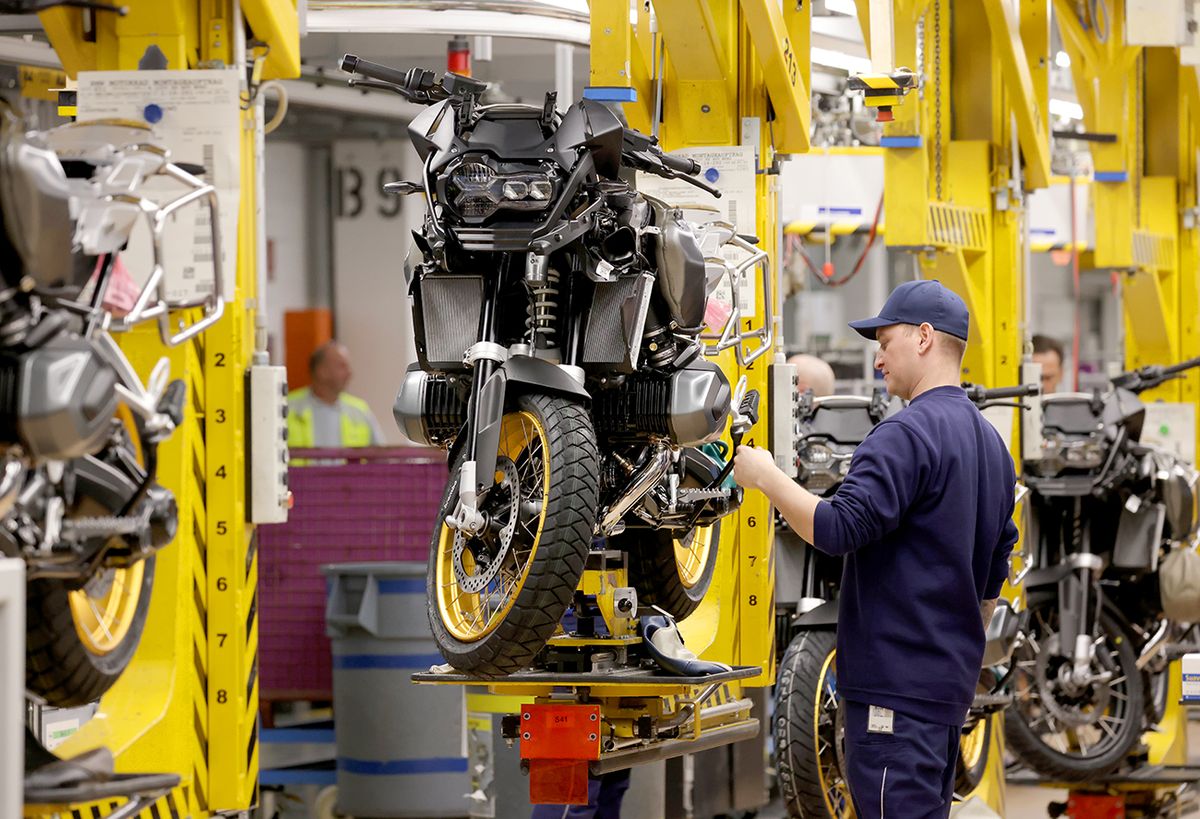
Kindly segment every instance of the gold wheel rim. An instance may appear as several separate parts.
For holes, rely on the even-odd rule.
[[[145,572],[144,561],[139,561],[128,567],[107,569],[103,571],[105,583],[72,591],[67,596],[76,632],[83,645],[94,655],[106,655],[117,649],[127,637],[139,605]],[[117,419],[125,428],[138,463],[145,465],[139,436],[132,413],[125,405],[119,405],[116,415]]]
[[[961,749],[960,754],[965,768],[969,771],[974,769],[982,759],[986,751],[987,729],[986,718],[978,721],[972,729],[961,737],[960,743]]]
[[[526,581],[540,544],[545,522],[546,502],[550,485],[550,463],[548,455],[548,438],[541,422],[530,412],[507,413],[502,422],[498,455],[511,460],[516,466],[521,497],[526,503],[536,497],[541,507],[536,520],[536,527],[518,524],[495,581],[480,593],[468,593],[460,587],[454,573],[454,546],[456,532],[443,521],[440,526],[436,556],[436,600],[441,621],[451,635],[461,642],[477,642],[496,630],[511,610]],[[462,569],[472,575],[477,567],[473,551],[464,547],[461,557]]]
[[[673,541],[677,570],[681,584],[688,589],[694,588],[702,579],[708,562],[713,541],[714,525],[693,528],[684,538],[677,538]]]
[[[833,691],[827,691],[826,683],[831,669],[835,670],[836,649],[829,652],[823,663],[818,677],[813,706],[813,746],[817,751],[816,766],[821,794],[830,817],[837,819],[852,819],[855,815],[848,784],[844,774],[836,781],[831,781],[832,777],[828,776],[836,768],[837,750],[824,741],[821,733],[820,716],[825,711],[826,697],[837,697]],[[834,729],[836,743],[836,725]],[[835,806],[835,800],[840,806]],[[826,759],[833,760],[827,763]]]

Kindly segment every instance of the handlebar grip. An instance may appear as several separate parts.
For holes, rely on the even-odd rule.
[[[348,73],[357,73],[369,78],[401,86],[406,86],[407,76],[405,72],[363,59],[351,54],[345,54],[338,65],[342,70]]]
[[[1032,397],[1040,393],[1039,385],[1027,384],[1013,387],[988,389],[984,390],[984,394],[987,399],[998,399]]]
[[[689,175],[694,175],[699,173],[701,169],[700,164],[688,158],[684,157],[673,156],[665,153],[660,153],[661,160],[663,165],[675,171]]]

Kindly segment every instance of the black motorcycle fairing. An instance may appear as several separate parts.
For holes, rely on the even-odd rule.
[[[506,411],[510,409],[516,397],[530,392],[547,393],[574,399],[586,404],[592,399],[585,387],[558,366],[542,359],[519,355],[508,359],[497,368],[480,390],[474,434],[476,474],[481,479],[477,491],[483,491],[491,486],[495,474],[502,421]],[[466,436],[460,436],[453,453]]]
[[[445,100],[429,107],[413,118],[408,128],[408,135],[420,158],[424,161],[435,153],[443,153],[451,149],[455,139],[455,123],[454,110],[450,100]]]
[[[796,618],[793,622],[795,628],[803,630],[821,628],[836,628],[838,621],[838,602],[836,599],[825,602],[814,609]]]
[[[703,329],[707,299],[706,282],[706,265],[699,243],[691,226],[683,220],[681,212],[657,200],[650,199],[659,233],[654,243],[657,266],[656,290],[669,309],[671,321],[683,332],[694,333]]]
[[[1145,418],[1145,405],[1133,391],[1117,387],[1104,403],[1103,419],[1110,438],[1115,440],[1117,430],[1123,428],[1129,441],[1136,442],[1140,441]]]

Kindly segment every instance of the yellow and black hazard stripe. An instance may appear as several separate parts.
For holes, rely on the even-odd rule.
[[[867,106],[876,107],[898,105],[907,92],[916,86],[916,76],[912,72],[901,71],[891,74],[861,74],[849,77],[848,88],[854,91],[861,91],[864,95],[864,102]]]

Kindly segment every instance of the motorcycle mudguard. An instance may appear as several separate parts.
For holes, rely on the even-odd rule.
[[[836,627],[838,620],[838,600],[830,600],[796,619],[792,624],[794,628],[802,630],[826,627]]]
[[[490,377],[480,392],[474,431],[477,490],[481,492],[489,488],[494,480],[502,421],[505,411],[516,397],[533,392],[552,394],[590,403],[590,395],[582,384],[556,365],[546,361],[528,356],[514,356],[503,363]]]

